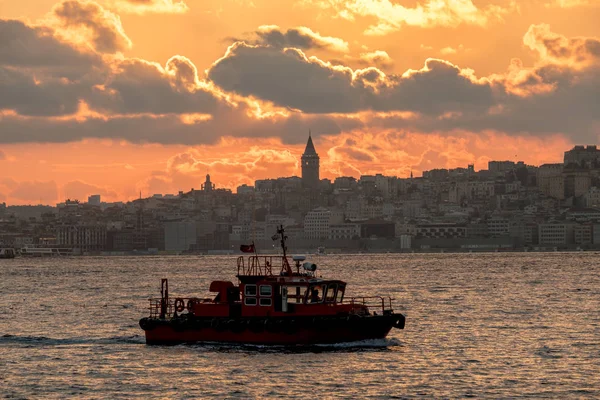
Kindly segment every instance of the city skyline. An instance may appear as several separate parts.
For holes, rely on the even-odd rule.
[[[276,182],[293,178],[297,178],[301,188],[311,192],[318,192],[326,188],[320,184],[322,180],[329,180],[329,185],[334,184],[337,180],[320,177],[319,168],[320,160],[309,131],[308,139],[303,152],[299,159],[301,167],[299,176],[295,175],[284,177],[268,177],[256,180],[249,185],[245,183],[235,188],[223,187],[217,187],[208,172],[204,177],[205,181],[187,190],[178,190],[172,193],[149,193],[145,195],[140,191],[138,198],[126,200],[122,199],[114,201],[105,202],[100,194],[90,192],[81,198],[67,197],[61,202],[55,204],[57,206],[78,203],[82,204],[87,203],[96,206],[129,202],[139,199],[146,199],[152,197],[176,198],[195,192],[211,192],[216,189],[229,191],[238,194],[246,194],[248,189],[260,191],[257,184],[265,185],[268,181]],[[536,170],[541,166],[528,164],[520,160],[490,160],[486,168],[477,169],[474,164],[452,168],[433,168],[429,170],[423,170],[421,176],[414,176],[412,169],[408,177],[388,176],[377,172],[369,175],[351,176],[337,176],[346,182],[348,177],[358,183],[364,178],[382,177],[397,179],[422,178],[428,180],[446,180],[450,182],[460,181],[467,177],[473,178],[476,172],[491,172],[492,176],[500,171],[512,171],[516,173],[517,169],[524,167]],[[552,172],[558,168],[561,172],[565,166],[589,168],[593,166],[589,163],[593,160],[597,160],[599,150],[597,145],[576,145],[564,152],[564,157],[560,162],[541,164]],[[9,204],[5,202],[0,204],[7,206],[54,206],[54,204],[30,203],[32,204]],[[547,172],[540,171],[543,177]],[[593,168],[598,167],[594,163]]]
[[[208,172],[219,188],[234,188],[260,179],[302,175],[300,159],[310,129],[320,160],[320,178],[382,174],[405,178],[431,169],[464,167],[472,163],[477,170],[485,169],[489,160],[523,161],[531,166],[562,161],[563,152],[578,144],[597,144],[599,131],[600,49],[600,1],[537,1],[521,4],[503,1],[435,0],[396,2],[370,0],[281,2],[228,0],[222,1],[36,0],[1,4],[0,35],[0,204],[55,204],[69,198],[84,200],[91,194],[100,194],[105,201],[126,201],[156,193],[175,193],[199,187]]]

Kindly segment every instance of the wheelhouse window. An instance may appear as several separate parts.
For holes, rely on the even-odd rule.
[[[336,296],[337,284],[329,284],[327,287],[326,295],[325,298],[325,302],[335,302]]]
[[[307,287],[305,286],[287,286],[287,302],[293,304],[299,304],[304,303],[304,301],[307,291]]]
[[[270,297],[272,294],[272,286],[270,285],[261,285],[260,288],[260,296]]]
[[[272,304],[272,299],[270,298],[260,298],[259,302],[260,306],[271,306]]]
[[[257,303],[257,299],[254,297],[246,297],[245,300],[245,305],[251,306],[255,306]]]
[[[324,293],[326,289],[326,285],[314,285],[310,287],[309,292],[308,302],[311,303],[318,303],[323,302],[324,294]]]
[[[335,302],[337,303],[341,303],[343,300],[345,289],[345,285],[339,285],[336,295],[336,299]]]
[[[253,284],[248,284],[246,285],[245,286],[245,296],[256,296],[257,294],[257,286]]]

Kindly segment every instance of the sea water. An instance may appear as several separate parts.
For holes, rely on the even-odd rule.
[[[111,399],[154,398],[320,398],[522,398],[600,398],[600,258],[598,252],[569,253],[488,253],[438,254],[332,255],[313,257],[320,276],[348,281],[347,295],[383,295],[394,297],[394,310],[407,316],[405,330],[394,329],[385,340],[322,346],[279,347],[208,344],[169,346],[147,346],[137,321],[148,314],[148,298],[160,296],[160,278],[169,278],[170,297],[208,296],[207,288],[212,280],[235,280],[236,258],[227,256],[133,257],[78,257],[0,260],[0,396],[7,398],[107,398]]]

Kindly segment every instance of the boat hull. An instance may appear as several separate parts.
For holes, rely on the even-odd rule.
[[[145,332],[146,344],[163,345],[186,343],[209,342],[279,345],[318,344],[326,344],[385,338],[392,328],[404,329],[405,317],[401,314],[390,314],[384,315],[377,315],[359,316],[355,315],[339,317],[311,317],[249,318],[232,319],[228,318],[209,318],[195,317],[187,315],[169,319],[149,318],[141,318],[140,325]]]

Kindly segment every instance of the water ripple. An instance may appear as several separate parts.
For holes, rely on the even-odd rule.
[[[315,346],[252,346],[211,343],[173,346],[147,346],[136,321],[147,313],[147,299],[160,293],[160,278],[169,277],[172,295],[204,297],[211,280],[234,280],[235,257],[191,256],[187,257],[75,257],[64,259],[14,259],[0,267],[0,349],[4,368],[0,369],[0,391],[5,398],[95,399],[200,398],[365,398],[369,399],[464,398],[600,398],[600,340],[600,272],[596,254],[586,253],[429,254],[328,256],[319,261],[323,275],[348,281],[349,295],[381,293],[395,298],[395,309],[407,316],[406,330],[394,330],[386,340]]]

